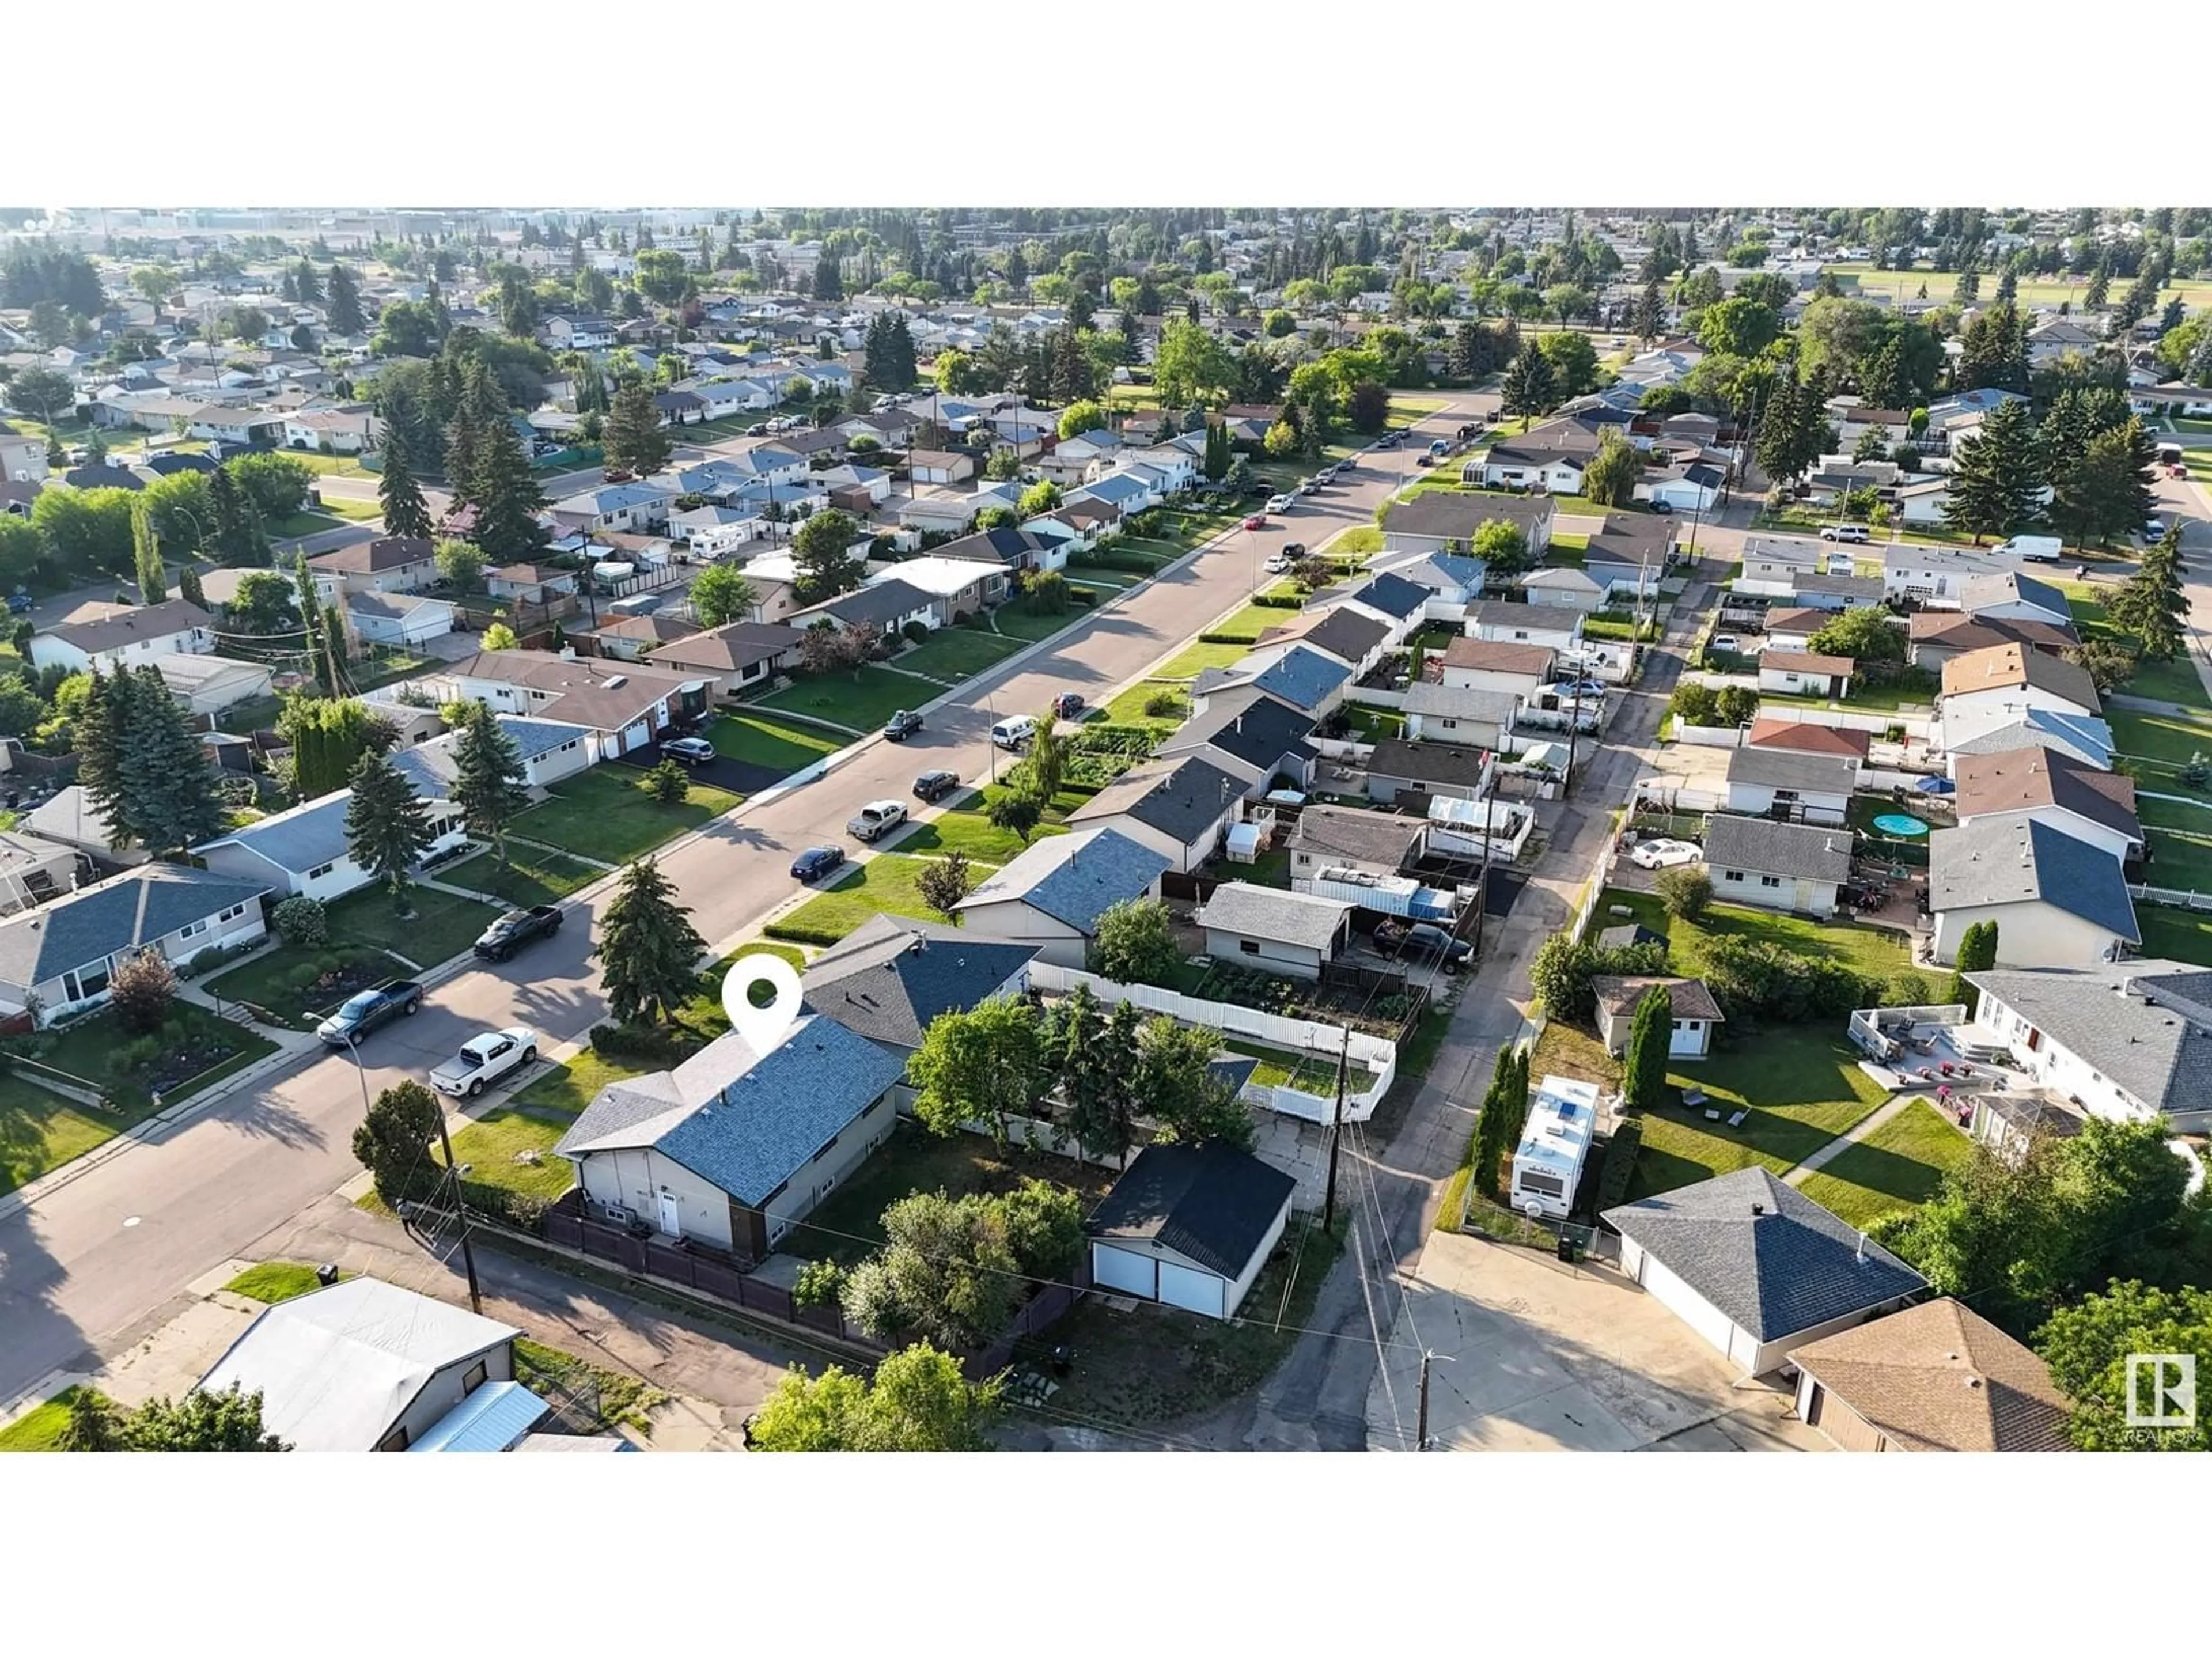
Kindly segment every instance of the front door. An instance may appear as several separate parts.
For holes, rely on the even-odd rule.
[[[676,1195],[663,1188],[658,1193],[659,1222],[659,1231],[669,1237],[680,1238],[682,1235],[679,1202]]]

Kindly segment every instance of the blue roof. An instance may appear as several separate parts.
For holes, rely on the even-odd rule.
[[[1127,501],[1140,499],[1150,493],[1147,486],[1140,481],[1124,473],[1109,474],[1089,485],[1080,494],[1104,501],[1119,507]]]
[[[288,872],[299,873],[347,856],[349,848],[344,825],[351,793],[342,789],[315,800],[257,822],[193,849],[204,853],[210,848],[232,845],[246,848]]]
[[[1480,593],[1486,580],[1486,561],[1465,556],[1438,553],[1429,556],[1427,562],[1458,582],[1471,592]]]
[[[2069,618],[2072,614],[2068,599],[2063,592],[2052,585],[2022,574],[2012,573],[2016,593],[2021,599],[2046,609],[2062,619]]]
[[[1294,647],[1252,682],[1257,688],[1305,710],[1316,708],[1328,694],[1352,677],[1352,669],[1316,651]]]
[[[1352,600],[1402,621],[1421,609],[1431,597],[1429,591],[1401,576],[1386,573],[1378,576],[1350,596]]]
[[[757,1207],[897,1081],[904,1071],[904,1060],[831,1020],[811,1014],[799,1018],[775,1046],[760,1054],[736,1032],[715,1040],[672,1073],[656,1073],[607,1085],[556,1145],[556,1151],[574,1158],[620,1148],[653,1147],[744,1204]]]
[[[1014,898],[1086,935],[1093,933],[1097,918],[1112,905],[1143,896],[1172,864],[1170,859],[1113,830],[1054,836],[1036,842],[968,896],[961,908]]]
[[[2065,741],[2103,754],[2107,763],[2114,750],[2114,739],[2109,723],[2100,718],[2036,707],[2027,711],[2024,724],[2032,730],[2043,731]]]
[[[0,927],[0,981],[26,989],[115,953],[150,943],[234,905],[252,903],[269,884],[191,867],[156,863],[61,896],[40,908],[22,912]]]
[[[475,1389],[407,1449],[411,1452],[503,1452],[510,1449],[550,1412],[550,1405],[518,1382],[490,1381]]]

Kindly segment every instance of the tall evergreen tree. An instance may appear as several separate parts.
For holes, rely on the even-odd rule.
[[[536,516],[547,504],[518,434],[504,421],[486,438],[474,501],[478,514],[475,540],[493,563],[506,564],[525,560],[544,544],[547,534]]]
[[[489,842],[500,866],[507,860],[507,833],[513,818],[530,804],[520,749],[487,706],[478,702],[461,730],[454,747],[455,775],[449,790],[450,799],[461,811],[471,835]]]
[[[382,467],[377,487],[385,532],[394,538],[430,538],[434,527],[419,485],[413,474],[405,434],[399,423],[388,423],[383,432]]]
[[[1638,301],[1633,315],[1633,331],[1648,343],[1656,338],[1664,328],[1665,307],[1659,280],[1655,276],[1645,283]]]
[[[143,605],[161,603],[167,594],[163,562],[143,493],[135,495],[131,501],[135,575]]]
[[[355,860],[374,879],[387,883],[395,904],[403,902],[410,870],[434,840],[426,801],[385,755],[373,751],[362,753],[349,780],[351,790],[345,822],[349,848]]]
[[[1495,1196],[1503,1167],[1515,1141],[1510,1132],[1510,1109],[1508,1103],[1516,1066],[1510,1049],[1500,1049],[1494,1063],[1492,1077],[1480,1108],[1474,1136],[1472,1186],[1476,1195],[1487,1200]]]
[[[1525,343],[1506,367],[1501,387],[1503,413],[1521,416],[1524,432],[1531,418],[1549,413],[1557,404],[1551,361],[1530,342]]]
[[[893,390],[902,392],[911,390],[917,380],[917,354],[909,324],[904,313],[894,313],[887,329],[887,362],[890,376],[889,383]]]
[[[158,854],[185,848],[215,836],[224,823],[213,769],[202,750],[187,714],[153,666],[113,675],[94,673],[74,737],[81,759],[79,778],[100,817],[111,826],[118,849],[136,844]]]
[[[1987,536],[2004,537],[2037,523],[2042,516],[2040,501],[2044,481],[2043,457],[2027,402],[2006,402],[1984,416],[1979,433],[1961,441],[1954,452],[1944,517],[1948,528],[1972,535],[1978,547]]]
[[[332,333],[343,336],[356,336],[365,331],[366,320],[360,303],[358,284],[351,271],[335,262],[330,267],[325,283],[327,325]]]
[[[2172,660],[2185,647],[2189,603],[2183,587],[2179,542],[2180,521],[2177,519],[2160,541],[2145,550],[2138,569],[2113,597],[2107,610],[2112,623],[2138,641],[2142,656],[2155,661]]]
[[[268,541],[257,510],[228,469],[220,468],[208,476],[211,520],[208,541],[210,557],[226,565],[266,565],[270,561]]]
[[[187,565],[180,570],[179,579],[179,594],[181,599],[204,610],[207,610],[209,605],[197,568]]]
[[[667,463],[672,447],[668,433],[662,426],[652,386],[640,377],[624,380],[616,392],[605,423],[602,439],[605,461],[610,467],[629,470],[642,477],[660,471]]]
[[[1635,1008],[1622,1072],[1624,1105],[1631,1109],[1651,1111],[1662,1103],[1673,1021],[1670,994],[1665,986],[1655,986],[1648,989]]]
[[[674,888],[649,857],[628,865],[621,876],[617,891],[604,913],[596,957],[602,963],[604,988],[611,1012],[618,1024],[631,1024],[647,1017],[665,1021],[668,1009],[684,1005],[696,992],[699,981],[697,962],[706,945],[688,919],[691,911],[676,902]]]
[[[2054,522],[2077,547],[2094,541],[2100,544],[2139,531],[2156,507],[2153,485],[2156,453],[2155,441],[2133,416],[2122,425],[2097,434],[2057,481],[2051,512]]]

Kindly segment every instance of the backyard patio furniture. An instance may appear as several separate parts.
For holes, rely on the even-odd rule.
[[[1702,1089],[1692,1087],[1683,1091],[1681,1097],[1682,1105],[1688,1109],[1697,1109],[1705,1106],[1709,1097]]]
[[[1722,1114],[1717,1108],[1706,1108],[1704,1112],[1705,1118],[1710,1121],[1719,1121],[1722,1117]]]
[[[1747,1116],[1747,1109],[1737,1110],[1728,1117],[1727,1122],[1729,1127],[1741,1127]]]

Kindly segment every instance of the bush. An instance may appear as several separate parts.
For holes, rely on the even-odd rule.
[[[110,983],[110,1001],[118,1025],[126,1033],[148,1034],[157,1032],[171,1013],[178,983],[174,971],[159,952],[149,948],[137,952],[115,970]]]
[[[1696,922],[1708,909],[1713,896],[1712,883],[1705,868],[1696,866],[1680,866],[1661,871],[1653,885],[1669,915]]]
[[[1596,1203],[1600,1211],[1624,1202],[1632,1179],[1643,1135],[1643,1125],[1639,1120],[1627,1119],[1618,1123],[1608,1142],[1601,1168]]]
[[[902,631],[905,638],[911,643],[918,645],[926,641],[931,631],[927,625],[917,619],[910,619],[904,625]]]
[[[1148,716],[1162,718],[1178,717],[1187,712],[1188,702],[1184,694],[1176,690],[1164,690],[1149,695],[1143,704],[1143,712]]]
[[[322,948],[329,940],[326,908],[321,901],[300,894],[285,899],[276,906],[270,919],[284,944],[300,949],[313,950]]]
[[[1928,977],[1916,972],[1903,971],[1892,975],[1882,986],[1881,1004],[1885,1006],[1899,1007],[1931,1006],[1935,1000],[1935,989]]]
[[[687,1048],[668,1033],[651,1025],[604,1023],[592,1029],[590,1042],[595,1052],[610,1060],[636,1062],[656,1067],[672,1067],[687,1057]]]
[[[845,1276],[843,1270],[834,1261],[809,1261],[800,1268],[794,1281],[793,1301],[798,1309],[837,1304]]]
[[[661,805],[678,805],[688,800],[691,785],[690,775],[682,764],[672,759],[663,759],[643,775],[639,786]]]
[[[1777,946],[1723,935],[1707,942],[1705,980],[1731,1022],[1769,1018],[1785,1022],[1844,1018],[1855,1009],[1873,1006],[1881,992],[1881,982],[1835,961],[1802,957]]]

